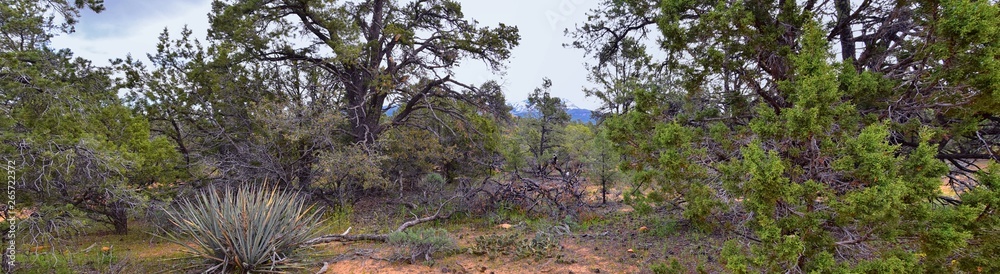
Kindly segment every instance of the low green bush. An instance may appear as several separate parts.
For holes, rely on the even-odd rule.
[[[128,256],[113,248],[103,252],[100,246],[82,251],[70,251],[66,250],[43,252],[25,252],[16,254],[15,264],[10,273],[38,274],[49,273],[134,273],[138,271],[137,266]]]
[[[684,273],[688,272],[680,265],[680,263],[674,258],[670,260],[669,264],[665,262],[661,262],[651,265],[650,269],[653,273],[658,274],[675,274]]]
[[[560,246],[556,237],[549,233],[537,232],[533,238],[525,239],[518,242],[515,248],[515,254],[520,258],[533,257],[537,259],[553,257],[556,252],[560,250]]]
[[[474,240],[474,245],[469,249],[470,253],[477,255],[486,255],[488,258],[493,259],[500,255],[511,255],[511,247],[518,242],[518,234],[491,234],[489,235],[477,236]]]
[[[475,238],[473,247],[469,248],[469,252],[476,255],[487,255],[489,259],[493,259],[501,255],[514,255],[520,258],[533,257],[537,259],[544,258],[554,257],[561,248],[557,237],[549,233],[541,232],[537,232],[532,238],[519,239],[520,237],[517,233],[507,234],[495,234],[479,236]]]
[[[390,234],[386,242],[401,249],[389,259],[395,260],[406,259],[411,263],[416,263],[417,260],[422,258],[426,261],[432,261],[434,253],[443,252],[448,252],[457,250],[457,245],[455,241],[447,231],[443,229],[421,229],[417,228],[401,232],[397,232]]]

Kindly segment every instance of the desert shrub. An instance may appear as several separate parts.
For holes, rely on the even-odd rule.
[[[325,226],[320,229],[323,231],[341,233],[352,226],[353,205],[342,205],[331,209],[327,207],[324,211],[324,215],[323,217]]]
[[[420,185],[420,189],[432,189],[440,186],[446,183],[446,180],[441,174],[434,172],[427,173],[421,180]]]
[[[141,273],[137,262],[122,251],[118,251],[113,247],[108,250],[104,250],[99,246],[93,246],[83,250],[71,250],[36,252],[17,252],[15,263],[9,273],[37,274],[58,273],[106,273],[110,274],[131,273]]]
[[[42,245],[43,244],[52,245],[56,242],[78,235],[87,227],[88,223],[85,212],[80,211],[71,205],[64,205],[62,206],[42,206],[23,220],[18,220],[17,226],[20,231],[21,237],[18,241],[36,245]],[[6,229],[9,227],[5,226],[2,228]]]
[[[518,234],[490,234],[488,235],[477,236],[474,240],[474,245],[469,249],[470,253],[477,255],[486,255],[488,258],[493,259],[500,255],[510,255],[511,248],[518,240]]]
[[[658,274],[665,274],[686,273],[687,271],[680,264],[675,258],[670,260],[669,264],[665,262],[661,262],[653,264],[650,268],[653,273]]]
[[[520,258],[534,257],[536,259],[553,257],[560,248],[557,238],[553,234],[541,232],[537,232],[533,238],[524,239],[518,242],[515,248],[515,254]]]
[[[667,217],[656,217],[653,221],[650,232],[651,235],[657,238],[666,238],[671,236],[677,234],[678,228],[677,221],[671,218]]]
[[[500,255],[514,255],[519,258],[533,257],[537,259],[555,257],[557,253],[561,248],[557,237],[550,233],[540,232],[536,232],[533,238],[518,239],[521,237],[517,233],[507,234],[495,234],[479,236],[474,239],[474,246],[469,249],[470,253],[477,255],[487,255],[489,259],[493,259]]]
[[[319,219],[316,211],[305,203],[305,199],[297,194],[268,187],[243,186],[238,188],[203,192],[180,202],[176,211],[168,212],[170,220],[177,228],[175,232],[166,232],[166,239],[183,247],[194,256],[206,259],[209,263],[205,272],[239,272],[278,271],[301,268],[302,253],[300,249],[306,241],[316,236]]]
[[[389,235],[387,242],[391,245],[398,247],[400,249],[389,259],[398,260],[406,259],[411,263],[415,263],[419,257],[427,261],[432,261],[434,254],[440,252],[449,252],[457,249],[457,245],[455,241],[447,231],[443,229],[432,229],[412,229],[401,232],[395,232]]]

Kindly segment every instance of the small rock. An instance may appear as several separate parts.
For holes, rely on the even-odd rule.
[[[513,225],[506,223],[502,224],[501,224],[496,227],[498,227],[504,229],[509,229],[513,227]]]
[[[648,227],[644,226],[643,226],[639,228],[639,232],[646,232],[650,229]]]
[[[601,273],[601,270],[599,268],[595,268],[591,270],[592,272],[597,273]]]
[[[634,250],[630,248],[630,249],[627,250],[628,253],[634,253]]]

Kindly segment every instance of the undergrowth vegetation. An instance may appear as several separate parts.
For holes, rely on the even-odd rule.
[[[474,245],[468,249],[471,254],[487,256],[491,260],[503,256],[514,256],[518,258],[528,258],[539,259],[557,257],[559,252],[562,248],[559,244],[559,238],[553,234],[539,231],[535,233],[531,236],[525,237],[518,233],[493,234],[478,236],[474,239]]]
[[[431,228],[416,228],[405,231],[391,233],[388,238],[387,243],[399,249],[388,259],[393,260],[406,260],[411,263],[415,263],[419,260],[423,260],[429,262],[433,261],[433,255],[440,253],[447,253],[452,252],[458,249],[457,245],[453,237],[449,234],[447,230]]]

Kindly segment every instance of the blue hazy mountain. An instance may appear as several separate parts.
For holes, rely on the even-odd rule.
[[[569,102],[566,102],[567,112],[571,117],[572,121],[584,123],[591,123],[595,122],[592,116],[593,111],[579,107]],[[520,117],[529,117],[534,115],[538,115],[538,111],[528,106],[527,100],[524,101],[507,103],[512,107],[511,113],[515,116]]]
[[[567,103],[567,112],[571,117],[572,121],[584,123],[594,123],[595,121],[592,116],[593,111],[579,107],[571,103]],[[534,115],[538,115],[538,111],[528,107],[527,99],[526,101],[507,103],[512,107],[511,114],[518,117],[528,117]],[[388,109],[386,114],[391,117],[397,111],[398,107],[393,107]]]

